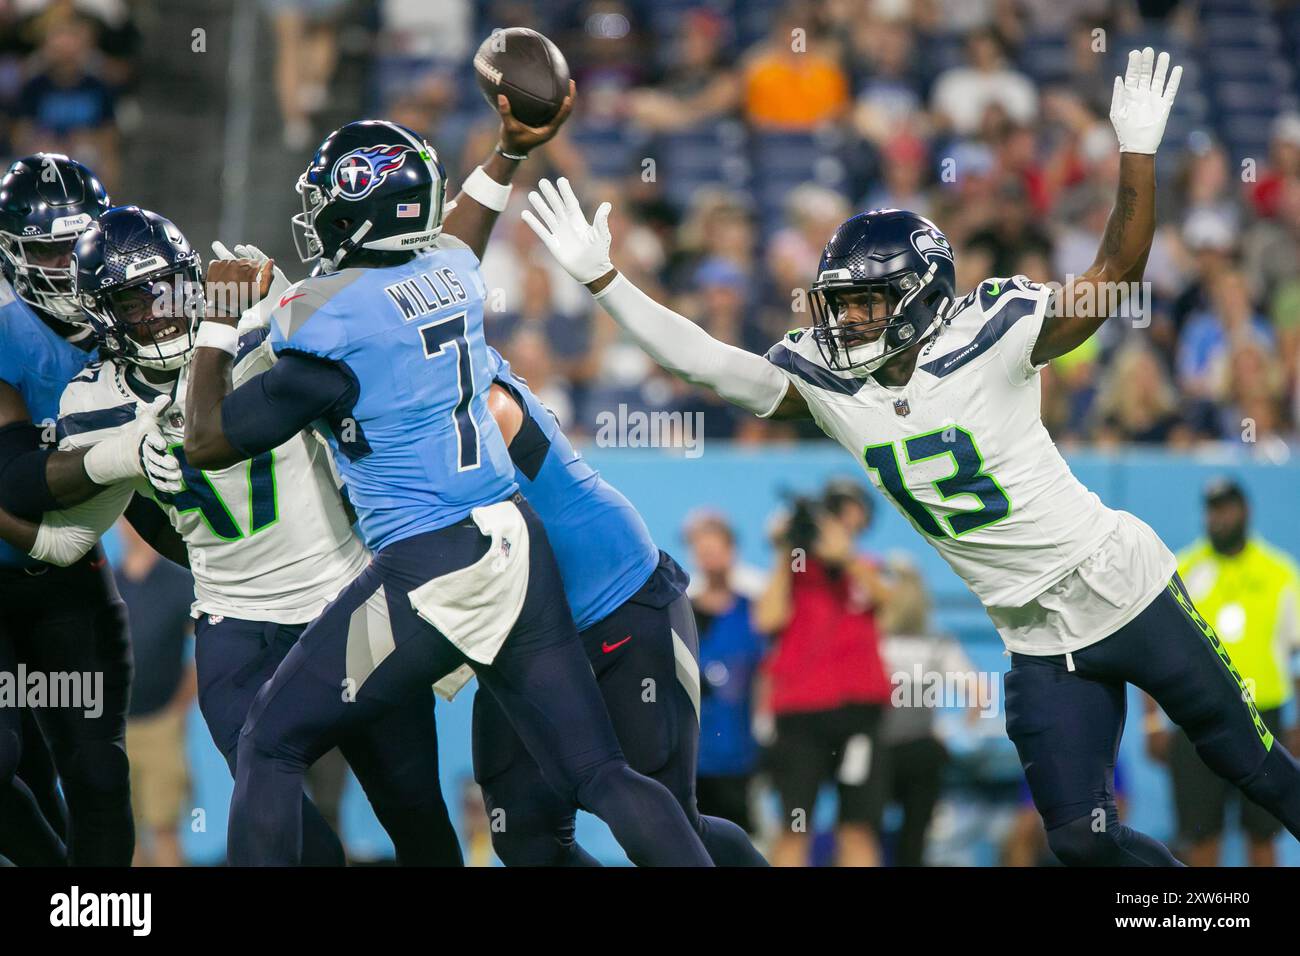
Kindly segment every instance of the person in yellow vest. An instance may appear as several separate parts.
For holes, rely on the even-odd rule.
[[[1205,491],[1205,536],[1179,554],[1179,573],[1197,609],[1213,627],[1254,698],[1257,709],[1270,731],[1289,746],[1296,742],[1296,728],[1283,738],[1282,710],[1292,697],[1291,656],[1300,645],[1300,571],[1293,559],[1249,531],[1249,505],[1241,486],[1229,478],[1211,480]],[[1232,787],[1205,767],[1185,733],[1171,729],[1151,699],[1147,700],[1147,753],[1169,765],[1180,841],[1187,864],[1210,867],[1219,863],[1220,841]],[[1275,865],[1274,840],[1282,824],[1253,802],[1241,800],[1240,819],[1248,840],[1248,862],[1256,867]]]

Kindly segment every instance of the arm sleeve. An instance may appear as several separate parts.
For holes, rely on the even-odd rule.
[[[226,396],[221,405],[222,426],[225,437],[231,446],[249,457],[279,446],[335,408],[354,405],[359,389],[356,377],[344,363],[285,349],[280,351],[277,362],[267,371],[248,380]]]
[[[126,509],[134,492],[129,483],[120,483],[109,487],[92,498],[73,507],[44,513],[30,557],[47,563],[65,567],[74,563],[90,551],[103,535]]]
[[[716,340],[694,323],[653,300],[620,273],[596,298],[615,320],[657,364],[686,381],[711,388],[721,397],[761,417],[770,416],[786,395],[788,379],[763,357]]]

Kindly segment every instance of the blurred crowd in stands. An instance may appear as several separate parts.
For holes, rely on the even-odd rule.
[[[1225,441],[1273,459],[1288,455],[1300,409],[1300,131],[1294,53],[1300,38],[1300,7],[1257,0],[1204,0],[1200,3],[1018,0],[644,0],[588,0],[560,3],[389,0],[378,7],[374,109],[427,131],[460,176],[489,148],[492,128],[467,64],[479,40],[496,25],[531,25],[557,40],[579,85],[578,105],[566,134],[523,174],[566,173],[589,205],[612,198],[616,264],[719,337],[762,353],[788,328],[810,323],[804,297],[823,245],[838,222],[857,211],[882,206],[910,208],[932,217],[954,242],[961,294],[986,277],[1022,273],[1037,281],[1061,280],[1090,266],[1112,202],[1119,157],[1107,116],[1112,81],[1129,49],[1149,44],[1169,50],[1187,72],[1160,158],[1160,229],[1148,263],[1142,306],[1045,372],[1044,416],[1061,443],[1189,445]],[[590,433],[601,409],[704,409],[706,435],[752,441],[795,436],[790,426],[754,421],[665,378],[623,342],[577,288],[555,269],[511,212],[484,264],[490,286],[505,290],[503,311],[490,317],[489,332],[575,431]]]
[[[139,117],[131,96],[136,83],[140,36],[126,0],[0,0],[0,157],[16,157],[40,150],[67,153],[93,168],[111,191],[119,183],[120,137],[138,125]]]

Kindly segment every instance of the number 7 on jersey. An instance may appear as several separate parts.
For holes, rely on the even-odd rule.
[[[436,359],[451,351],[455,356],[458,396],[452,415],[457,435],[458,457],[458,471],[466,471],[479,467],[479,431],[470,408],[474,392],[472,358],[466,336],[466,313],[462,313],[422,326],[418,330],[422,337],[426,359]]]

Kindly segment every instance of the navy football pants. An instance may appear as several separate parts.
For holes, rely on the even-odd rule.
[[[617,737],[632,769],[663,784],[674,795],[698,833],[716,866],[766,866],[764,858],[754,849],[744,831],[731,821],[701,815],[696,807],[695,785],[699,735],[698,637],[693,611],[685,594],[663,607],[645,599],[650,585],[580,635]],[[598,865],[574,840],[577,807],[547,785],[540,770],[493,696],[480,688],[474,698],[473,743],[475,773],[489,813],[494,850],[506,866]]]
[[[1205,764],[1279,819],[1295,835],[1300,838],[1300,766],[1264,726],[1240,676],[1211,626],[1198,614],[1177,575],[1153,602],[1128,624],[1104,640],[1071,654],[1072,663],[1063,655],[1042,657],[1014,654],[1005,682],[1007,731],[1018,750],[1036,807],[1042,815],[1053,852],[1067,865],[1177,865],[1164,845],[1119,823],[1113,787],[1113,773],[1126,712],[1126,684],[1131,683],[1150,694],[1172,720],[1185,730]]]
[[[4,741],[0,745],[0,854],[16,866],[65,866],[68,862],[65,841],[67,837],[67,809],[58,787],[57,774],[46,740],[32,712],[25,708],[20,715],[17,736],[7,728],[0,731]],[[7,670],[13,657],[4,646],[4,639],[0,637],[0,671]],[[17,774],[10,772],[17,751]],[[7,775],[9,785],[2,784]],[[0,718],[0,726],[8,722]]]
[[[433,694],[430,690],[389,713],[381,721],[340,739],[338,745],[357,777],[378,818],[392,840],[401,865],[461,865],[461,849],[440,791]],[[200,709],[215,743],[236,776],[239,734],[257,693],[306,630],[306,625],[288,625],[204,615],[196,623],[196,668]],[[312,866],[342,866],[346,860],[341,842],[314,804],[302,795],[302,864]]]
[[[619,742],[631,768],[662,784],[675,796],[716,866],[767,866],[743,830],[727,819],[701,816],[695,804],[695,767],[699,751],[699,640],[689,599],[682,593],[666,605],[653,598],[656,569],[644,588],[580,635]],[[474,696],[474,777],[483,791],[495,851],[506,866],[590,866],[598,863],[573,840],[578,808],[551,789],[495,698],[481,688]]]
[[[0,569],[0,669],[14,674],[18,662],[45,674],[88,674],[101,681],[102,698],[92,706],[49,706],[33,711],[59,775],[67,807],[67,862],[81,866],[129,866],[135,848],[125,736],[132,666],[126,614],[102,552],[98,547],[68,568],[47,567],[35,576],[18,569]],[[0,707],[0,814],[6,818],[0,829],[1,851],[12,860],[50,866],[62,861],[57,832],[60,826],[57,794],[50,792],[50,779],[24,781],[19,778],[19,766],[33,767],[31,760],[43,748],[32,734],[31,714],[14,707]],[[37,749],[24,755],[26,737]]]
[[[458,649],[411,610],[407,593],[433,578],[470,565],[485,554],[489,541],[469,519],[452,526],[399,541],[378,552],[368,569],[311,625],[258,695],[241,734],[229,832],[229,858],[234,865],[293,865],[301,859],[301,801],[304,769],[345,737],[390,713],[468,660]],[[709,857],[679,805],[663,786],[632,771],[622,754],[565,601],[561,579],[541,522],[521,496],[514,499],[526,518],[530,537],[530,569],[526,596],[517,622],[491,665],[472,664],[481,684],[498,700],[554,790],[603,818],[634,862],[651,865],[710,865]],[[371,655],[381,640],[370,630],[378,626],[362,605],[383,588],[392,648],[359,680],[353,677],[358,657]]]

